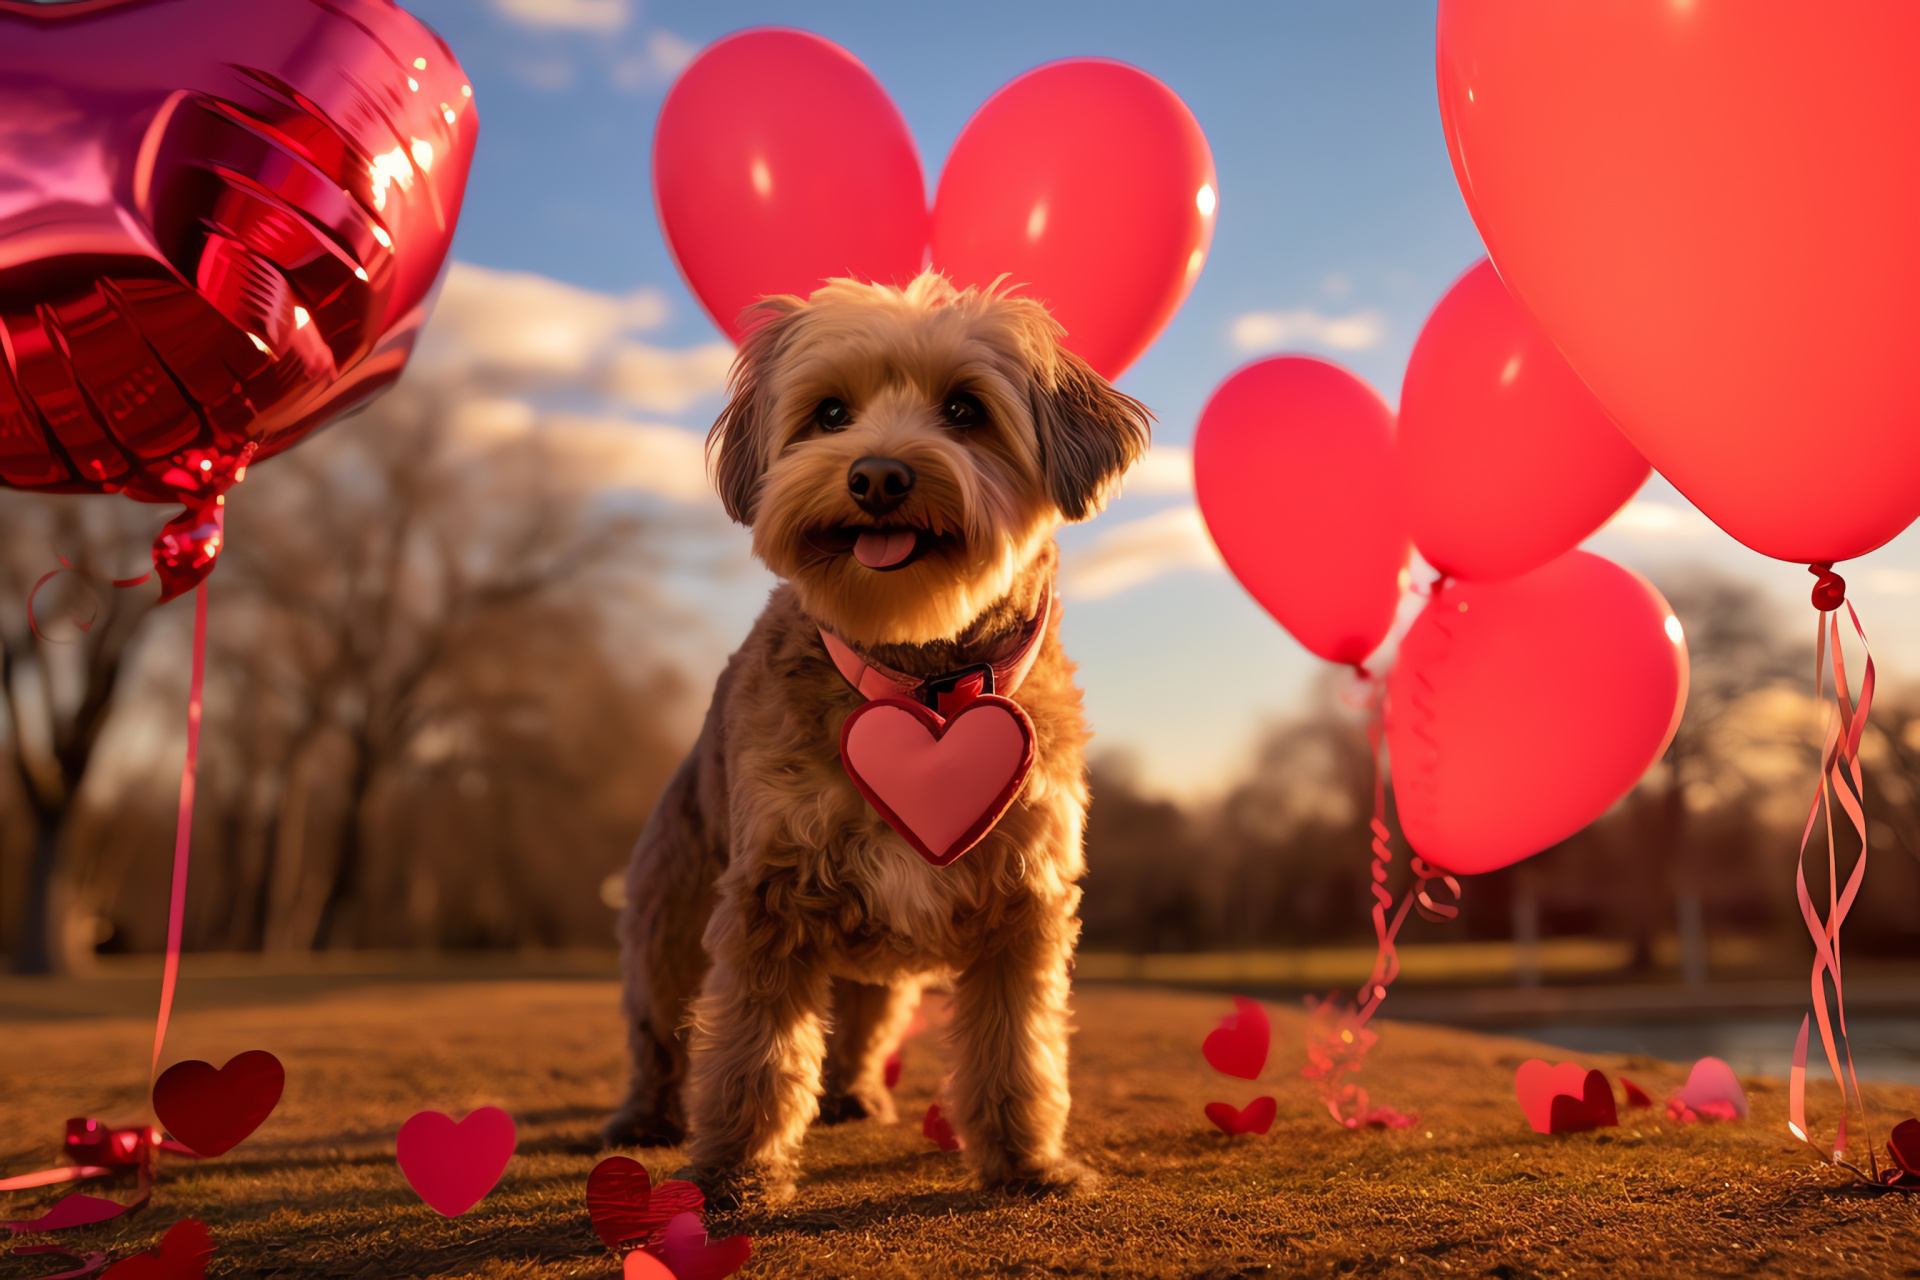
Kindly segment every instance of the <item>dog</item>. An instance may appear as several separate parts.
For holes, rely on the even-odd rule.
[[[902,287],[833,279],[806,299],[781,295],[755,303],[708,446],[710,468],[729,517],[751,530],[753,554],[783,581],[718,680],[701,735],[663,793],[632,855],[618,928],[633,1068],[627,1098],[603,1130],[608,1145],[687,1145],[688,1177],[718,1204],[781,1203],[793,1196],[798,1146],[814,1120],[898,1119],[883,1071],[928,980],[951,982],[953,1070],[942,1087],[943,1106],[979,1184],[1041,1191],[1086,1183],[1093,1175],[1066,1153],[1068,1005],[1087,801],[1082,701],[1058,638],[1056,530],[1097,513],[1147,446],[1152,415],[1060,345],[1064,333],[1042,304],[999,287],[959,289],[931,270]],[[862,797],[838,754],[842,725],[863,702],[862,667],[911,684],[1023,653],[1014,698],[1031,723],[1032,767],[1011,804],[979,844],[950,865],[932,866]]]

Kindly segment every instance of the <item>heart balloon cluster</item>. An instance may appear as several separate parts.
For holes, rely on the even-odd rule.
[[[0,484],[63,493],[122,492],[141,500],[186,505],[153,547],[165,599],[204,579],[221,549],[224,495],[252,463],[277,453],[397,380],[424,317],[457,221],[476,132],[471,90],[450,49],[423,24],[387,0],[110,0],[62,4],[0,0],[0,112],[7,121],[0,186]]]
[[[677,79],[659,114],[652,154],[655,206],[671,252],[690,288],[722,331],[739,340],[742,310],[766,294],[809,294],[832,276],[903,285],[929,264],[963,287],[1007,282],[1047,304],[1066,331],[1065,344],[1105,377],[1116,377],[1146,348],[1177,309],[1204,265],[1217,207],[1217,185],[1207,140],[1188,108],[1166,85],[1132,66],[1104,59],[1069,59],[1035,68],[998,90],[966,124],[946,161],[930,210],[915,142],[889,94],[852,53],[818,36],[786,28],[759,28],[730,35],[704,50]]]
[[[1362,669],[1389,634],[1408,584],[1411,548],[1442,573],[1400,645],[1388,686],[1387,736],[1402,826],[1412,847],[1432,865],[1461,875],[1497,869],[1543,850],[1599,817],[1661,755],[1677,726],[1688,682],[1684,635],[1664,599],[1640,576],[1576,547],[1620,508],[1647,477],[1648,466],[1485,260],[1451,287],[1427,320],[1408,362],[1398,418],[1367,383],[1338,365],[1305,356],[1262,359],[1227,378],[1203,410],[1193,443],[1197,501],[1225,562],[1254,597],[1312,653]]]

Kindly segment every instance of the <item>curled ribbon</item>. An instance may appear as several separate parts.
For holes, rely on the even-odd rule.
[[[72,572],[83,576],[89,576],[86,571],[74,568],[64,556],[58,556],[61,567],[47,572],[40,577],[29,591],[26,605],[27,619],[33,635],[42,642],[55,643],[38,626],[34,611],[34,603],[39,591],[54,578],[65,572]],[[154,575],[152,570],[137,577],[122,579],[108,579],[114,589],[126,589],[142,585]],[[98,611],[84,620],[74,619],[75,624],[82,633],[90,632]]]
[[[1814,1019],[1832,1075],[1842,1092],[1843,1112],[1830,1153],[1816,1146],[1805,1113],[1805,1081],[1809,1023],[1803,1019],[1790,1072],[1789,1131],[1831,1163],[1874,1185],[1884,1185],[1873,1148],[1872,1131],[1857,1077],[1847,1029],[1839,939],[1842,926],[1858,897],[1867,863],[1869,841],[1864,806],[1864,775],[1859,755],[1876,685],[1875,666],[1863,627],[1845,593],[1845,583],[1827,562],[1809,566],[1817,581],[1811,599],[1818,612],[1816,635],[1816,697],[1825,702],[1827,670],[1831,669],[1834,693],[1823,736],[1819,780],[1797,852],[1795,886],[1799,908],[1815,947],[1810,983]],[[1824,818],[1828,850],[1828,903],[1824,918],[1816,906],[1807,883],[1804,860],[1816,826]],[[1842,649],[1839,610],[1844,607],[1865,656],[1858,701],[1853,701]],[[1837,805],[1859,836],[1860,849],[1842,890],[1833,819]],[[1847,1118],[1856,1107],[1868,1138],[1868,1169],[1864,1171],[1847,1160]],[[1832,986],[1831,1006],[1826,989],[1829,978]]]
[[[1359,1072],[1366,1054],[1379,1037],[1366,1028],[1401,970],[1396,941],[1410,910],[1433,922],[1457,918],[1462,890],[1457,878],[1426,863],[1417,855],[1410,855],[1409,866],[1415,880],[1397,904],[1388,885],[1394,858],[1386,804],[1387,767],[1384,729],[1385,681],[1362,668],[1359,673],[1369,681],[1367,734],[1373,763],[1373,811],[1370,819],[1372,920],[1376,936],[1376,957],[1357,1010],[1343,1011],[1332,997],[1316,1005],[1305,1076],[1316,1081],[1332,1118],[1351,1129],[1366,1124],[1397,1126],[1409,1120],[1386,1108],[1370,1109],[1366,1092],[1354,1083],[1340,1084],[1341,1075]],[[1433,885],[1443,885],[1452,901],[1435,901]]]

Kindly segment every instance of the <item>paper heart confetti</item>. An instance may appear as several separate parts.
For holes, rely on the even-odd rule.
[[[614,1156],[600,1162],[589,1175],[586,1200],[595,1233],[610,1250],[617,1250],[624,1245],[656,1243],[671,1219],[682,1213],[701,1213],[705,1200],[699,1189],[687,1181],[669,1180],[654,1188],[645,1167],[628,1157]]]
[[[1271,1043],[1271,1026],[1265,1010],[1254,1000],[1235,996],[1235,1013],[1223,1017],[1218,1027],[1205,1038],[1201,1050],[1208,1063],[1223,1074],[1249,1080],[1257,1078],[1266,1063]]]
[[[1602,1071],[1585,1069],[1574,1063],[1551,1064],[1532,1058],[1520,1065],[1515,1078],[1516,1095],[1531,1127],[1538,1133],[1570,1133],[1618,1125],[1617,1112],[1610,1084]]]
[[[1920,1119],[1909,1118],[1895,1125],[1888,1139],[1887,1148],[1890,1158],[1908,1178],[1920,1179]]]
[[[642,1249],[636,1249],[624,1255],[621,1280],[677,1280],[672,1271],[656,1257]]]
[[[932,1103],[923,1117],[922,1134],[944,1152],[958,1151],[964,1145],[950,1123],[944,1116],[938,1103]]]
[[[112,1200],[76,1193],[63,1198],[47,1212],[34,1219],[10,1221],[0,1225],[18,1234],[34,1234],[99,1223],[118,1217],[145,1203],[148,1197],[144,1194],[134,1204],[124,1204]]]
[[[1641,1086],[1623,1075],[1620,1080],[1625,1096],[1627,1106],[1631,1108],[1650,1108],[1653,1104],[1651,1098]]]
[[[662,1242],[655,1251],[677,1280],[723,1280],[745,1264],[751,1254],[751,1241],[746,1235],[735,1235],[716,1242],[710,1241],[700,1217],[693,1213],[681,1213],[668,1222]]]
[[[1236,1108],[1225,1102],[1215,1102],[1205,1105],[1205,1114],[1216,1126],[1229,1135],[1267,1134],[1277,1114],[1276,1100],[1270,1096],[1262,1096],[1255,1099],[1244,1108]]]
[[[206,1267],[217,1246],[207,1226],[199,1221],[187,1218],[169,1229],[156,1249],[140,1252],[118,1262],[104,1273],[102,1280],[205,1280]]]
[[[903,698],[879,698],[861,704],[844,721],[839,749],[845,771],[877,813],[924,858],[935,866],[946,866],[966,853],[988,833],[1013,801],[1031,768],[1034,753],[1032,724],[1018,704],[993,694],[976,697],[947,719],[922,705]]]
[[[264,1051],[250,1051],[235,1056],[218,1070],[206,1062],[193,1060],[176,1063],[160,1076],[153,1089],[152,1102],[156,1114],[172,1135],[202,1158],[221,1155],[252,1134],[274,1109],[284,1090],[285,1072],[277,1058]]]
[[[466,1213],[496,1186],[514,1152],[517,1134],[512,1118],[500,1108],[488,1106],[474,1111],[458,1122],[438,1111],[423,1111],[410,1117],[399,1130],[395,1154],[402,1174],[421,1199],[442,1216],[456,1217]]]
[[[1717,1057],[1707,1056],[1694,1063],[1685,1086],[1668,1102],[1668,1113],[1675,1121],[1686,1123],[1698,1119],[1732,1120],[1746,1118],[1749,1111],[1748,1101],[1736,1076],[1729,1064]]]
[[[896,1049],[885,1060],[883,1066],[883,1083],[890,1089],[897,1087],[903,1068],[902,1050]]]

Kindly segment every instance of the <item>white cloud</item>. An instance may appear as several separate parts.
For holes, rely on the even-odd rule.
[[[1628,503],[1597,531],[1596,536],[1612,534],[1631,541],[1651,543],[1712,537],[1717,527],[1696,509],[1647,499],[1636,499]]]
[[[1231,335],[1234,346],[1243,351],[1271,350],[1296,345],[1312,345],[1344,351],[1369,349],[1378,344],[1385,335],[1385,318],[1378,310],[1365,309],[1340,316],[1325,315],[1309,306],[1282,311],[1245,312],[1232,322]]]
[[[1069,598],[1095,599],[1118,594],[1164,574],[1185,568],[1219,572],[1225,568],[1195,505],[1185,505],[1114,526],[1101,533],[1091,544],[1070,554],[1064,561],[1062,590]]]
[[[503,397],[479,397],[462,402],[454,411],[453,427],[468,446],[478,450],[497,448],[537,435],[555,465],[566,468],[572,477],[589,489],[631,491],[658,495],[688,504],[708,499],[711,494],[705,463],[704,438],[699,432],[672,425],[630,421],[622,418],[558,412],[543,414],[525,401]]]
[[[669,31],[656,30],[648,34],[644,48],[619,58],[612,66],[611,79],[618,88],[631,91],[670,83],[699,52],[698,46]]]
[[[629,0],[494,0],[494,9],[506,18],[530,26],[601,32],[617,31],[626,25],[631,13]]]
[[[540,389],[590,391],[643,411],[673,414],[722,389],[734,349],[718,341],[676,350],[635,341],[629,334],[658,327],[667,318],[667,304],[659,290],[644,288],[623,296],[600,293],[527,272],[502,271],[455,262],[412,362],[417,376],[456,383],[477,394],[517,395]]]
[[[1192,453],[1189,447],[1175,445],[1155,445],[1125,474],[1122,491],[1131,496],[1192,496],[1193,490]]]

